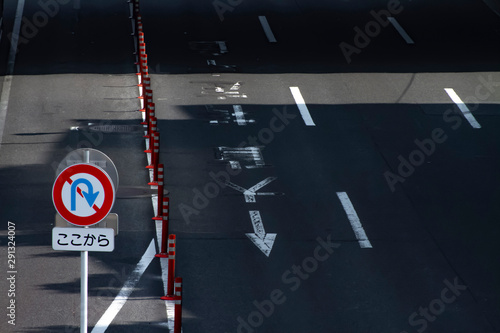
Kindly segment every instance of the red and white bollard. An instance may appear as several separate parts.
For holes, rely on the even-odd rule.
[[[151,153],[151,164],[146,167],[148,169],[153,169],[153,183],[148,185],[157,185],[156,183],[158,180],[159,161],[160,139],[160,134],[157,132],[152,132],[150,138],[150,149],[149,149],[144,152],[149,153]]]
[[[156,257],[165,258],[169,257],[168,256],[168,248],[169,228],[169,199],[168,197],[163,199],[163,212],[161,216],[162,222],[162,233],[161,246],[160,253],[156,255]],[[154,218],[152,219],[156,219],[158,218]]]
[[[162,297],[162,299],[171,300],[175,302],[174,311],[174,333],[181,333],[182,321],[182,279],[181,277],[177,277],[176,279],[175,277],[175,293],[172,297],[168,297],[168,299]]]
[[[168,197],[163,197],[160,204],[160,200],[158,200],[158,212],[157,216],[152,218],[153,220],[162,221],[163,221],[162,228],[162,244],[163,246],[164,232],[166,228],[166,237],[168,237],[168,229],[169,199]],[[159,172],[161,169],[163,173],[163,164],[159,164]],[[166,224],[165,226],[165,222],[166,220]]]
[[[162,300],[172,300],[174,287],[175,265],[176,240],[176,235],[169,235],[168,246],[168,265],[167,288],[167,294],[161,297]],[[164,258],[166,254],[156,254],[156,257]]]
[[[178,276],[175,280],[175,295],[174,299],[175,303],[174,312],[174,333],[181,333],[182,319],[182,278]]]

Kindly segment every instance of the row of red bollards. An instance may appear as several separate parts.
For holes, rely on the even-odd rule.
[[[145,126],[145,136],[147,144],[145,153],[150,154],[149,164],[146,168],[152,170],[152,181],[147,185],[157,186],[158,192],[158,205],[157,213],[153,220],[162,222],[161,248],[156,257],[168,259],[168,268],[167,287],[166,295],[160,298],[163,300],[175,301],[174,333],[180,333],[182,320],[182,278],[179,277],[175,278],[175,256],[176,236],[169,233],[169,198],[164,196],[164,165],[159,163],[160,145],[160,134],[157,125],[157,119],[155,113],[155,104],[153,101],[153,91],[151,87],[151,80],[149,75],[146,48],[145,38],[140,10],[139,0],[129,0],[132,14],[131,17],[133,29],[134,40],[136,47],[136,57],[137,73],[139,80],[138,86],[140,91],[141,108],[139,111],[143,113],[143,121],[141,124]]]

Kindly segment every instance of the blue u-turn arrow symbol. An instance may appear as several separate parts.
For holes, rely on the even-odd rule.
[[[90,208],[91,207],[92,207],[99,194],[99,191],[98,191],[94,193],[93,191],[93,187],[90,181],[84,178],[81,178],[74,181],[71,186],[71,211],[75,211],[76,209],[76,193],[78,185],[82,184],[86,184],[88,192],[86,192],[82,191],[82,193],[87,202]]]

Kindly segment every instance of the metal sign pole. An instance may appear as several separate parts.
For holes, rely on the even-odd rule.
[[[81,314],[80,333],[87,333],[88,315],[88,251],[82,251],[81,254]],[[84,163],[90,163],[90,152],[87,150],[85,150],[84,155]]]
[[[80,333],[87,333],[87,317],[88,295],[88,251],[82,251],[81,254],[81,326]]]

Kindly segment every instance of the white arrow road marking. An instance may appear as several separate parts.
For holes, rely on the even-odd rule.
[[[263,192],[257,193],[257,191],[267,185],[273,181],[277,179],[277,177],[269,177],[267,178],[248,189],[246,189],[229,181],[225,183],[229,187],[244,194],[245,200],[248,203],[256,203],[255,195],[262,195],[271,196],[278,195],[281,193],[273,192]]]
[[[372,245],[368,239],[363,227],[362,226],[359,218],[346,192],[337,192],[337,195],[340,200],[349,220],[356,237],[361,248],[372,248]]]
[[[247,190],[255,193],[256,192],[273,181],[277,179],[277,177],[269,177],[255,185]]]
[[[263,224],[261,216],[259,211],[249,211],[250,217],[253,225],[254,233],[247,233],[246,236],[268,257],[269,257],[275,240],[277,235],[276,233],[272,233],[266,234]]]

